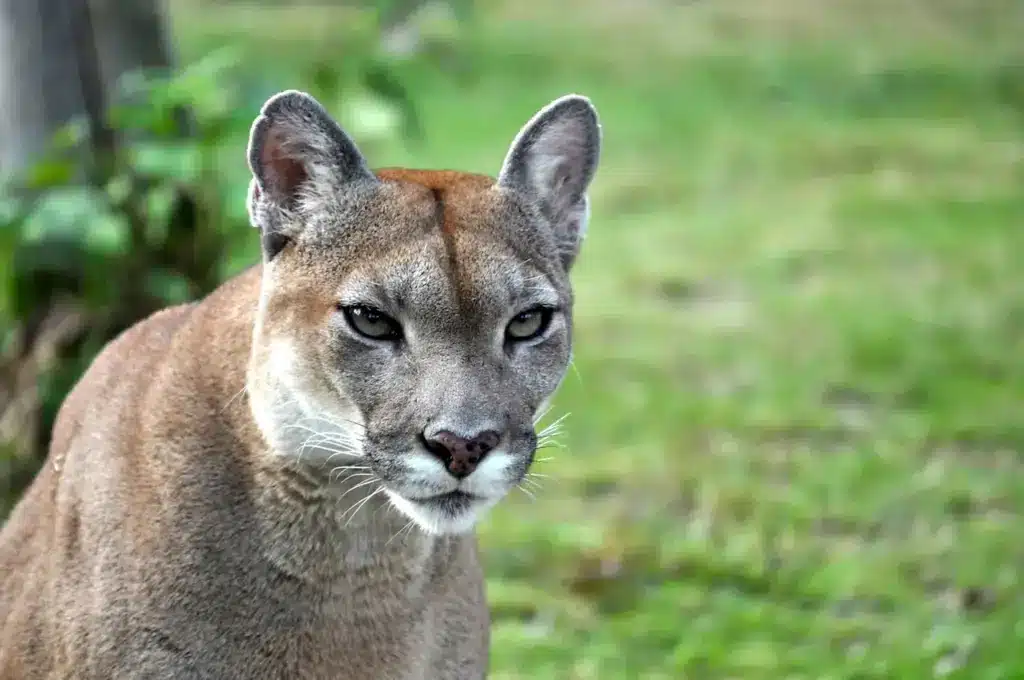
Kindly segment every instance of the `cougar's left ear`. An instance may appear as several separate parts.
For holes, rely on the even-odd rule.
[[[251,223],[261,230],[266,260],[272,259],[301,230],[301,219],[295,219],[293,213],[303,202],[343,190],[352,183],[377,181],[356,145],[327,112],[319,102],[309,95],[298,91],[284,91],[270,98],[263,106],[251,129],[248,150],[248,164],[253,176],[249,190],[248,205]]]
[[[511,145],[498,178],[498,186],[521,192],[539,205],[551,222],[563,266],[568,270],[577,256],[586,228],[589,211],[587,192],[598,165],[601,142],[601,130],[596,110],[587,97],[576,95],[567,95],[552,102],[537,113],[521,130]]]

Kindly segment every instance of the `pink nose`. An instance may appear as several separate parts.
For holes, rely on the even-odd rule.
[[[461,479],[472,473],[484,457],[497,446],[500,440],[500,434],[492,430],[486,430],[467,439],[448,431],[441,431],[429,436],[424,435],[424,441],[428,450],[445,464],[447,470],[454,476]]]

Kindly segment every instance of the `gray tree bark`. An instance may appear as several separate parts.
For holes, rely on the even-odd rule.
[[[159,0],[0,0],[0,178],[25,168],[44,151],[56,130],[76,117],[86,117],[95,136],[106,106],[117,94],[119,81],[126,73],[139,69],[165,69],[171,65],[171,55]],[[104,141],[93,139],[94,144]]]
[[[96,46],[105,94],[110,100],[116,93],[119,81],[125,74],[141,69],[148,71],[165,71],[173,62],[173,50],[165,26],[161,3],[156,0],[89,0]]]
[[[76,158],[80,179],[103,182],[118,141],[106,123],[107,106],[117,98],[120,78],[135,69],[158,70],[170,67],[171,57],[158,0],[0,0],[0,182],[30,167],[46,151],[58,129],[77,118],[85,122],[89,133]],[[50,374],[62,351],[82,338],[89,323],[96,323],[67,294],[77,288],[67,281],[81,281],[84,258],[77,257],[77,244],[58,241],[45,244],[49,263],[31,271],[33,308],[27,318],[20,318],[15,339],[0,356],[0,520],[31,479],[45,455],[50,423],[46,421],[39,388],[41,376]],[[141,313],[127,301],[110,316],[120,322],[125,315]],[[71,256],[61,259],[53,254],[62,250]],[[129,291],[142,290],[135,278]],[[136,259],[145,264],[146,253],[141,251]]]
[[[85,0],[0,0],[0,175],[8,175],[23,168],[45,149],[54,131],[72,118],[84,114],[82,86],[78,78],[78,60],[75,52],[74,29],[75,6]]]

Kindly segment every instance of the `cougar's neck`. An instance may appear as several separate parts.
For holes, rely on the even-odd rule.
[[[322,457],[298,456],[296,451],[275,451],[255,421],[248,387],[253,328],[259,297],[259,270],[255,268],[231,281],[205,301],[196,312],[210,332],[204,343],[216,347],[221,360],[200,363],[205,391],[215,393],[212,402],[226,405],[215,417],[234,434],[242,469],[246,471],[252,524],[262,556],[271,566],[295,579],[339,587],[367,587],[373,579],[398,579],[403,582],[418,579],[442,558],[447,546],[464,539],[427,536],[391,506],[378,481],[355,458],[340,468],[336,460],[327,465]]]
[[[325,465],[321,457],[305,461],[292,453],[283,455],[272,448],[262,436],[250,412],[247,395],[242,394],[232,408],[232,424],[242,448],[239,454],[244,460],[252,521],[262,559],[284,574],[311,584],[343,589],[372,587],[377,580],[397,580],[409,587],[418,581],[457,539],[427,535],[392,507],[378,480],[355,458],[349,466]]]
[[[265,557],[277,568],[298,578],[325,583],[340,583],[352,586],[367,585],[356,581],[382,578],[407,580],[425,572],[436,553],[449,540],[424,534],[391,506],[378,481],[361,470],[335,470],[327,472],[317,467],[278,458],[262,457],[254,468],[253,481],[254,504]]]

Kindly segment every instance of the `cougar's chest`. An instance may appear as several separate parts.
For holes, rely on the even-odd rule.
[[[300,550],[269,554],[261,573],[265,593],[256,616],[268,622],[254,658],[268,660],[275,670],[261,677],[275,676],[343,680],[350,678],[394,678],[398,680],[420,680],[423,669],[429,667],[437,649],[435,625],[450,564],[445,547],[423,537],[384,546],[354,543],[332,545],[333,565],[327,566]]]
[[[289,592],[291,596],[268,598],[263,616],[271,625],[266,626],[259,642],[246,656],[259,663],[259,677],[304,678],[330,680],[354,680],[368,678],[407,680],[462,676],[435,673],[444,664],[462,665],[465,659],[472,658],[481,663],[479,638],[482,630],[465,624],[479,613],[480,602],[453,602],[444,596],[445,584],[430,581],[428,572],[409,574],[368,569],[351,572],[347,582],[327,590],[280,587],[279,596]]]

